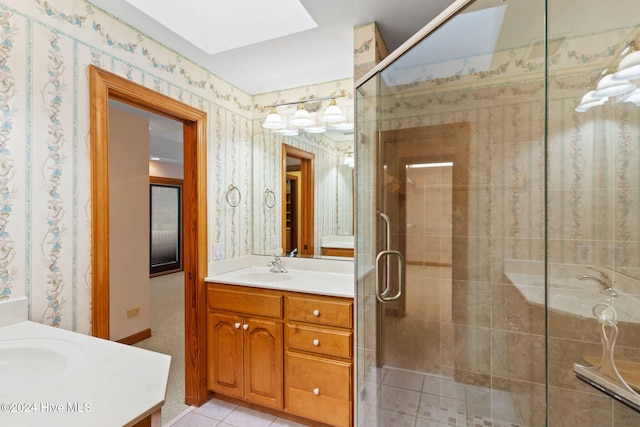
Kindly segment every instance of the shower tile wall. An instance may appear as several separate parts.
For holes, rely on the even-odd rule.
[[[505,276],[504,259],[541,261],[532,267],[537,275],[544,278],[544,162],[543,126],[544,108],[542,101],[524,101],[517,96],[505,97],[505,93],[543,94],[543,82],[531,82],[524,85],[501,87],[499,92],[474,90],[474,99],[483,105],[492,104],[490,126],[483,123],[489,113],[480,109],[450,112],[451,120],[470,121],[472,130],[469,208],[467,222],[468,236],[453,236],[454,268],[449,300],[442,296],[447,285],[439,285],[440,299],[449,303],[452,311],[451,323],[441,323],[439,337],[427,327],[422,335],[429,344],[412,343],[414,348],[398,347],[415,356],[414,369],[424,372],[440,371],[461,382],[510,392],[518,409],[521,425],[540,425],[545,419],[545,313],[543,305],[528,302]],[[549,314],[549,333],[550,421],[583,423],[599,420],[595,425],[609,425],[613,416],[639,422],[638,414],[604,395],[577,379],[572,371],[573,362],[583,362],[582,355],[598,356],[602,349],[595,321],[551,310]],[[588,236],[604,216],[597,214],[594,197],[584,187],[576,191],[576,183],[596,179],[591,172],[601,169],[594,164],[572,168],[572,163],[584,161],[582,153],[594,151],[588,128],[572,136],[573,144],[551,144],[551,171],[563,171],[570,188],[549,195],[550,260],[559,263],[577,263],[578,250],[571,250],[584,240],[574,236]],[[631,360],[640,360],[637,326],[626,326],[617,347],[617,354],[623,353]],[[625,158],[638,159],[637,144],[630,144],[619,135],[630,125],[634,128],[639,117],[636,108],[627,107],[628,122],[615,124],[611,131],[626,147]],[[455,251],[466,251],[469,255],[466,265],[455,264]],[[447,123],[447,112],[428,116],[434,124]],[[437,368],[432,367],[434,348],[442,348],[437,357],[443,364]],[[389,333],[390,346],[400,345],[404,337]],[[576,205],[592,215],[569,215]],[[456,95],[443,94],[436,103],[441,106]],[[640,291],[637,281],[630,280],[630,292],[637,295]],[[556,128],[552,134],[561,134],[562,143],[566,142],[566,129]],[[602,227],[611,229],[613,220],[608,214]],[[635,236],[626,245],[629,251],[635,250]],[[420,271],[422,281],[432,280],[427,271]],[[584,140],[587,146],[576,145],[577,139]],[[415,125],[425,125],[425,115]],[[411,109],[411,102],[406,99],[407,109]],[[591,262],[598,263],[594,252]],[[552,297],[549,302],[552,309],[555,303]],[[602,265],[608,265],[601,254]],[[550,186],[556,182],[551,175]],[[626,204],[638,202],[622,200]]]
[[[453,189],[453,265],[450,284],[436,285],[437,293],[429,296],[440,303],[423,311],[424,339],[428,344],[412,342],[392,363],[413,359],[406,369],[443,374],[462,384],[485,387],[494,395],[509,392],[521,426],[545,426],[547,408],[549,425],[622,426],[640,425],[640,414],[577,379],[572,370],[573,362],[584,363],[583,355],[601,356],[602,348],[595,318],[567,313],[556,290],[579,275],[588,273],[586,265],[627,268],[628,276],[613,273],[616,286],[632,298],[640,297],[640,281],[633,278],[640,260],[640,188],[640,108],[631,103],[609,102],[605,107],[583,114],[573,111],[605,57],[608,64],[618,60],[620,52],[639,32],[634,27],[562,41],[550,61],[549,77],[545,80],[544,58],[532,56],[528,46],[494,52],[490,70],[412,84],[386,87],[383,82],[393,82],[393,75],[380,79],[385,95],[377,98],[378,125],[383,131],[459,123],[470,124],[468,179],[467,186]],[[640,362],[640,328],[637,323],[621,321],[616,357]],[[539,276],[540,282],[519,290],[510,280],[513,272]],[[408,230],[409,260],[417,253],[427,253],[417,231]],[[409,265],[407,274],[419,283],[436,280],[426,268]],[[468,207],[464,213],[455,212],[460,192],[468,194]],[[599,296],[598,284],[580,282],[587,294]],[[548,260],[548,315],[545,309],[545,264]],[[401,346],[402,334],[387,331],[387,339]],[[500,414],[500,406],[492,399],[494,419]],[[471,71],[473,60],[466,58],[461,61]],[[439,336],[427,326],[439,327]],[[368,100],[369,111],[376,105]],[[372,84],[364,88],[371,93]]]
[[[406,190],[408,194],[406,212],[407,232],[407,251],[405,255],[408,264],[451,265],[452,201],[452,166],[443,166],[441,167],[411,168],[407,170],[407,177]]]

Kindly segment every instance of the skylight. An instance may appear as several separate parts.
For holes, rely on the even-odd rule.
[[[383,78],[388,86],[393,86],[446,77],[450,77],[461,71],[463,65],[462,61],[472,58],[475,71],[485,71],[490,69],[492,59],[501,29],[507,5],[500,6],[467,12],[457,15],[444,25],[432,33],[397,60],[394,65],[387,68],[382,74]]]
[[[176,0],[125,0],[131,5],[149,16],[206,53],[213,54],[316,28],[317,24],[298,0],[179,0],[179,5],[176,9]]]

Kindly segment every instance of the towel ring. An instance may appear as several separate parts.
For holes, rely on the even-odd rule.
[[[265,189],[264,198],[264,203],[266,207],[271,209],[271,208],[275,207],[276,203],[276,195],[271,189],[267,188]]]
[[[238,207],[241,201],[241,194],[239,190],[235,185],[231,184],[228,188],[225,196],[227,203],[232,207]],[[237,193],[237,201],[238,202],[234,203],[230,200],[230,198],[233,193]]]

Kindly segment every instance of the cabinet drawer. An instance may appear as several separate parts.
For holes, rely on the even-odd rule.
[[[351,398],[352,394],[351,372],[352,368],[351,363],[342,362],[324,359],[292,353],[287,354],[286,410],[291,413],[335,426],[344,427],[350,426],[352,422]]]
[[[319,354],[344,358],[351,358],[352,352],[352,332],[316,328],[295,324],[289,324],[287,330],[287,345],[289,349],[301,350]]]
[[[268,291],[252,290],[242,287],[208,284],[207,299],[208,307],[212,309],[276,318],[283,318],[283,296],[278,293],[272,293]]]
[[[351,300],[314,297],[292,296],[287,296],[287,315],[289,320],[306,322],[347,328],[351,328],[353,323],[352,314],[352,308],[353,304]]]

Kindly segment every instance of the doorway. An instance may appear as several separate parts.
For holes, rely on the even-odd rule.
[[[282,246],[284,252],[293,255],[314,256],[314,203],[313,154],[298,148],[283,143],[282,156]]]
[[[185,404],[199,406],[209,398],[205,380],[206,376],[206,302],[205,287],[201,286],[207,273],[206,159],[206,113],[114,74],[91,65],[89,69],[90,91],[91,196],[92,250],[92,335],[109,340],[109,299],[110,283],[109,270],[110,254],[109,161],[109,100],[116,100],[182,122],[184,147],[183,214],[184,233],[183,240],[184,293],[185,297]]]
[[[453,243],[454,236],[466,235],[468,225],[464,218],[453,221],[454,212],[459,216],[467,210],[469,124],[464,122],[444,125],[437,125],[381,132],[381,159],[384,166],[379,171],[379,202],[378,211],[385,214],[387,221],[379,221],[379,233],[390,238],[380,239],[379,251],[391,249],[401,252],[404,265],[400,266],[391,258],[380,266],[391,270],[391,275],[386,275],[391,291],[382,296],[392,295],[399,291],[398,269],[402,268],[403,283],[397,299],[384,300],[379,306],[378,364],[389,369],[419,372],[425,374],[440,374],[447,365],[443,361],[444,345],[441,334],[452,320],[453,299],[466,297],[455,292],[452,279]],[[456,264],[466,262],[466,244],[458,243],[455,255]]]
[[[285,239],[283,247],[285,253],[290,253],[293,251],[297,251],[299,238],[300,211],[299,206],[299,199],[298,195],[299,191],[299,184],[298,186],[299,175],[287,173],[286,175],[285,200],[285,209],[284,213],[285,217]]]

